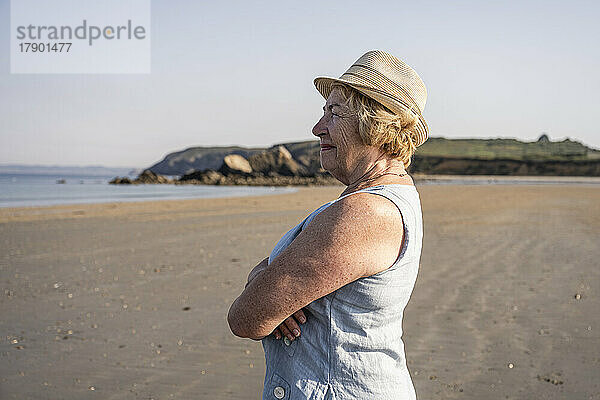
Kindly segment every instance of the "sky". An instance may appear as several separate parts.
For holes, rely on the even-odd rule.
[[[433,137],[462,138],[514,138],[532,142],[545,132],[553,141],[570,138],[600,149],[600,130],[595,117],[600,109],[600,23],[600,1],[417,1],[332,1],[326,2],[153,0],[151,11],[151,74],[10,74],[10,0],[0,1],[0,164],[70,165],[94,165],[145,168],[163,159],[167,154],[194,146],[270,146],[277,143],[316,139],[310,131],[321,115],[324,102],[312,84],[316,76],[338,77],[357,59],[368,50],[379,49],[393,54],[415,69],[428,87],[428,101],[423,113]]]

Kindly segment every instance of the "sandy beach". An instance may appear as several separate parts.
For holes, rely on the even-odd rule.
[[[0,331],[0,399],[260,399],[264,374],[264,358],[260,342],[233,337],[225,321],[229,306],[242,290],[249,270],[267,255],[281,235],[317,207],[341,194],[342,186],[299,188],[296,193],[223,199],[204,199],[0,209],[0,277],[2,284]],[[419,399],[600,399],[600,185],[418,185],[424,213],[424,239],[419,278],[404,318],[404,337],[408,364]]]

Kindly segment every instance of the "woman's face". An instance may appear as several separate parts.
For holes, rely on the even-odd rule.
[[[312,133],[320,139],[320,158],[321,166],[342,182],[348,184],[355,175],[359,174],[356,179],[364,173],[361,169],[363,161],[369,160],[373,149],[363,144],[359,134],[358,121],[356,110],[350,109],[339,87],[335,87],[331,92],[323,108],[324,114],[313,128]]]

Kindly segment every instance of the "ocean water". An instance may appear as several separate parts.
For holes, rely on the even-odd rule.
[[[45,206],[63,204],[125,202],[176,199],[234,197],[254,195],[294,192],[296,188],[284,187],[221,186],[197,185],[169,185],[165,184],[153,185],[112,185],[108,183],[115,176],[83,175],[55,175],[0,173],[0,207],[12,207]],[[56,182],[64,178],[65,183],[61,184]]]
[[[96,203],[125,202],[176,199],[234,197],[253,195],[293,192],[298,189],[291,187],[218,186],[202,185],[168,185],[164,184],[154,185],[111,185],[107,183],[116,175],[92,175],[74,174],[70,175],[13,173],[0,173],[0,207],[12,207],[45,206],[63,204]],[[583,185],[600,186],[600,177],[522,177],[500,176],[438,176],[434,179],[418,179],[416,185],[501,185],[505,184],[510,185]],[[62,179],[66,182],[63,185],[56,182]],[[129,176],[132,180],[136,176]]]

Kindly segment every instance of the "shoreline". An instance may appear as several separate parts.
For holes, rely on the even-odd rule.
[[[416,186],[443,185],[561,185],[592,186],[600,185],[600,177],[564,176],[517,176],[495,175],[438,175],[412,174]],[[192,201],[202,199],[218,199],[263,196],[270,196],[280,194],[276,191],[272,193],[244,194],[227,194],[215,196],[170,198],[166,199],[151,198],[145,199],[124,200],[120,199],[112,201],[71,202],[59,204],[12,206],[0,206],[0,221],[2,221],[2,215],[12,211],[40,209],[48,209],[56,207],[80,207],[98,205],[123,204],[129,203],[136,204],[169,201]],[[323,187],[343,187],[343,183],[328,185],[319,185],[257,186],[263,188],[283,189],[283,193],[293,193],[302,188]],[[216,188],[229,188],[246,187],[246,185],[196,185],[200,186],[210,186]],[[145,184],[149,185],[171,185],[169,184]],[[257,187],[248,185],[247,187]]]
[[[245,205],[250,204],[274,204],[287,201],[297,195],[306,196],[306,192],[310,192],[314,188],[301,186],[292,191],[278,192],[267,194],[262,193],[242,196],[220,197],[206,197],[179,199],[165,199],[138,201],[66,204],[44,206],[10,207],[0,208],[0,224],[9,222],[46,220],[51,219],[76,219],[98,217],[113,217],[152,214],[162,209],[170,213],[188,212],[192,209],[196,210],[195,216],[221,215],[213,213],[217,203],[221,207]],[[343,189],[341,185],[334,185],[330,186],[318,186],[329,193],[341,192]]]
[[[121,202],[138,202],[162,200],[172,200],[207,198],[240,197],[249,195],[278,193],[294,191],[293,187],[264,186],[260,187],[222,185],[222,186],[195,185],[183,186],[149,184],[119,187],[107,183],[101,184],[78,185],[74,184],[67,185],[50,182],[45,182],[41,184],[0,184],[0,208],[42,207],[60,205],[99,204]]]

